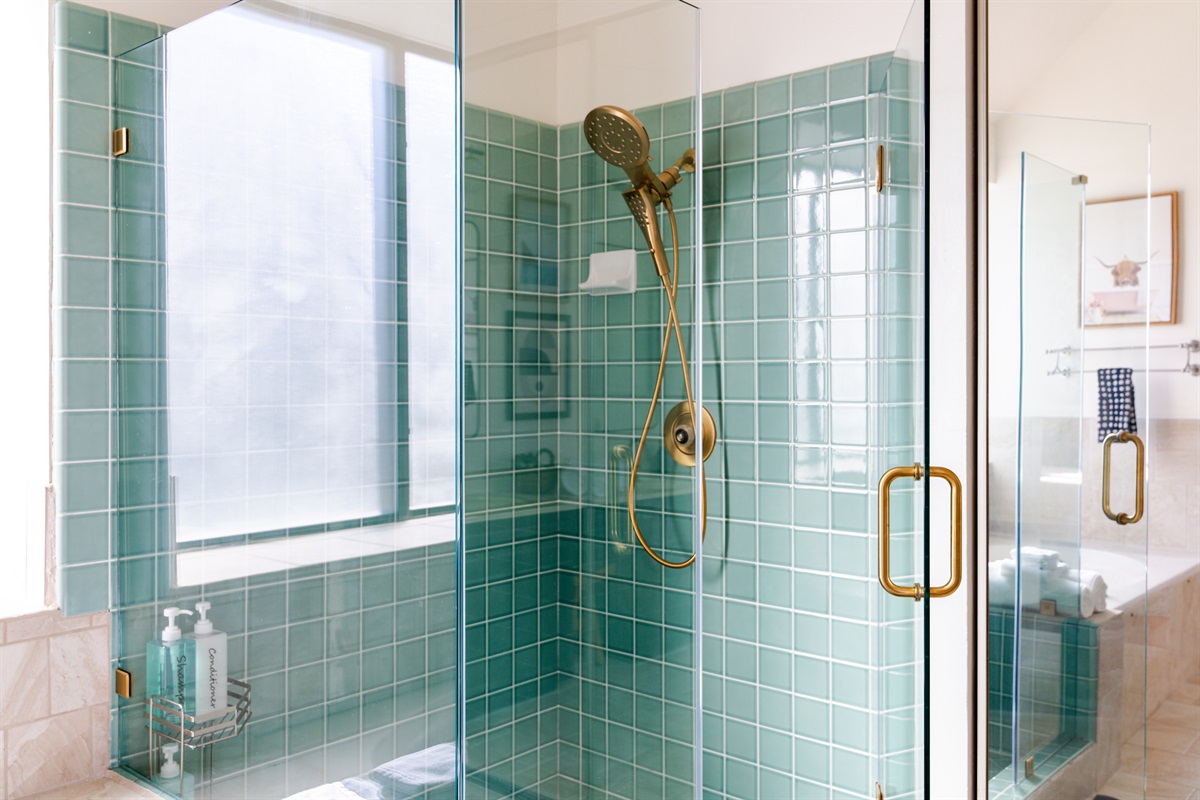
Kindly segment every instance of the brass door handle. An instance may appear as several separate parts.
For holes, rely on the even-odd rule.
[[[1145,449],[1144,443],[1137,435],[1124,431],[1107,435],[1103,443],[1102,505],[1105,516],[1121,525],[1135,524],[1142,518],[1144,511]],[[1135,513],[1131,516],[1125,513],[1114,513],[1110,507],[1111,449],[1114,443],[1129,443],[1134,443],[1136,451]]]
[[[882,476],[879,486],[879,582],[887,593],[900,597],[910,597],[916,601],[920,600],[925,592],[919,582],[909,586],[901,586],[893,582],[890,575],[890,486],[897,478],[905,477],[920,481],[926,470],[919,463],[909,467],[893,467]],[[960,481],[953,471],[943,467],[928,467],[928,473],[931,478],[943,478],[951,487],[951,579],[943,585],[929,588],[928,593],[930,598],[948,596],[959,588],[962,578],[962,487]]]

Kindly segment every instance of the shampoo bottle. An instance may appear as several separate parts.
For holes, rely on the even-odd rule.
[[[196,666],[195,676],[196,714],[201,715],[225,709],[228,705],[227,684],[227,635],[214,629],[213,623],[207,616],[211,603],[203,600],[194,606],[199,617],[192,633],[187,637],[195,642]]]
[[[162,631],[161,640],[148,643],[147,650],[146,688],[147,698],[157,695],[180,705],[187,714],[195,713],[195,643],[182,638],[181,630],[176,623],[176,618],[181,614],[191,615],[192,611],[183,611],[176,607],[169,607],[162,612],[169,622]],[[156,715],[165,717],[177,723],[179,718],[166,712],[156,711]]]

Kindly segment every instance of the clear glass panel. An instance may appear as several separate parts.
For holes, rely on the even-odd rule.
[[[1104,433],[1126,430],[1156,445],[1145,430],[1148,399],[1147,305],[1160,291],[1154,269],[1140,270],[1153,260],[1147,207],[1148,133],[1146,126],[997,114],[990,119],[995,149],[990,192],[989,263],[1019,263],[1015,274],[993,273],[989,281],[991,407],[989,413],[989,770],[994,795],[1021,796],[1070,784],[1082,792],[1142,796],[1146,699],[1147,517],[1128,524],[1104,516]],[[1110,507],[1133,515],[1139,471],[1133,443],[1112,445]]]
[[[114,548],[114,657],[132,673],[135,697],[119,701],[114,751],[122,766],[174,792],[269,798],[344,788],[448,796],[455,794],[455,370],[455,78],[451,3],[415,22],[373,3],[341,3],[320,13],[258,0],[244,0],[117,58],[114,71],[116,124],[130,129],[132,150],[116,162],[117,503]],[[238,735],[184,755],[185,776],[170,780],[161,773],[163,736],[149,735],[143,715],[155,674],[145,653],[160,634],[165,606],[190,606],[208,601],[216,628],[228,635],[228,677],[249,684],[251,721]]]
[[[661,432],[668,409],[686,397],[676,342],[671,342],[661,392],[644,446],[638,442],[655,389],[668,306],[648,245],[623,198],[632,177],[615,162],[628,155],[633,179],[646,186],[698,142],[694,43],[699,14],[686,3],[526,2],[467,0],[463,6],[466,195],[465,246],[466,470],[466,709],[467,795],[567,797],[661,798],[694,796],[694,569],[661,567],[637,542],[626,507],[630,470],[636,461],[636,517],[648,545],[666,560],[685,561],[694,549],[693,471],[665,457]],[[678,309],[684,346],[692,355],[695,281],[694,235],[697,174],[684,174],[671,195],[679,241]],[[590,146],[583,122],[592,109],[610,105],[623,110],[604,115],[602,157]],[[654,210],[670,269],[675,256],[670,215],[661,203]],[[648,48],[632,31],[672,31],[670,48]],[[637,143],[639,128],[646,130],[645,153],[622,150]]]
[[[876,433],[870,452],[872,545],[877,546],[879,516],[874,509],[879,500],[876,484],[890,468],[929,464],[927,437],[927,361],[926,326],[927,274],[926,174],[926,48],[928,20],[924,4],[915,2],[894,54],[871,99],[873,148],[884,148],[883,185],[872,201],[877,214],[874,235],[876,250],[872,264],[876,301],[870,354],[875,390],[870,411]],[[928,781],[926,758],[928,738],[926,647],[930,608],[924,587],[920,602],[886,593],[877,581],[870,583],[874,624],[872,693],[874,777],[863,790],[873,797],[877,782],[888,799],[924,797]],[[922,474],[919,480],[903,476],[890,487],[890,577],[898,585],[928,587],[936,576],[930,571],[928,498],[946,504],[944,489]],[[935,571],[938,584],[948,579],[947,569]],[[936,518],[947,519],[940,507]]]

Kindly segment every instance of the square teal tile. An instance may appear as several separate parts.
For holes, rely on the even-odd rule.
[[[760,117],[765,117],[786,112],[791,108],[790,97],[791,78],[785,76],[756,84],[756,114]]]
[[[108,156],[111,150],[110,111],[106,108],[67,101],[59,99],[56,105],[59,116],[55,132],[57,146],[63,150],[100,156]]]
[[[789,202],[785,197],[771,200],[764,200],[756,203],[756,233],[758,238],[762,239],[787,236],[789,224],[788,216]]]
[[[791,83],[792,105],[793,109],[801,109],[825,104],[828,100],[827,89],[828,71],[826,67],[791,76]]]
[[[789,169],[787,157],[779,157],[760,160],[756,164],[756,193],[758,197],[770,197],[786,194],[789,190]]]
[[[95,309],[65,309],[59,312],[59,323],[61,334],[59,339],[60,355],[66,358],[105,358],[110,355],[109,332],[110,316],[107,311]]]
[[[56,51],[57,99],[69,100],[97,106],[108,106],[110,94],[109,73],[109,61],[105,58],[60,48]]]
[[[83,155],[65,154],[60,157],[58,174],[59,180],[58,199],[63,202],[86,205],[107,206],[110,198],[109,185],[109,163],[108,159]]]
[[[787,116],[782,115],[761,120],[757,124],[757,156],[765,156],[780,155],[789,151],[789,120]]]
[[[157,64],[157,54],[159,47],[153,45],[140,50],[136,53],[128,52],[136,48],[140,48],[159,36],[158,26],[130,17],[113,14],[110,21],[111,35],[111,52],[114,57],[124,57],[142,61],[152,66]]]
[[[158,260],[159,250],[158,232],[161,219],[155,215],[147,213],[130,211],[116,211],[114,253],[117,258],[145,261]]]
[[[59,603],[64,615],[69,616],[106,611],[109,606],[109,565],[104,563],[81,566],[66,566],[61,571],[59,587]]]
[[[836,65],[829,68],[829,101],[833,102],[866,96],[867,60],[857,60]]]
[[[69,515],[62,517],[58,523],[59,557],[63,565],[67,566],[104,561],[109,558],[109,514],[105,512]]]
[[[56,35],[56,42],[59,46],[102,55],[108,55],[108,13],[72,3],[60,2],[55,5],[54,11]]]
[[[62,232],[58,239],[60,251],[63,255],[89,256],[105,258],[109,257],[109,213],[106,209],[69,205],[58,205],[58,230]]]
[[[865,139],[866,135],[866,106],[865,101],[851,101],[830,106],[829,115],[829,142],[836,143]]]
[[[117,158],[114,165],[115,205],[119,208],[131,211],[159,211],[158,192],[163,179],[162,168],[145,163]]]
[[[57,292],[59,304],[65,306],[106,308],[109,304],[109,266],[107,260],[101,259],[63,257],[59,260]]]
[[[829,141],[827,130],[828,111],[824,108],[818,108],[810,110],[797,112],[792,115],[791,148],[796,151],[810,150],[816,148],[825,147]]]

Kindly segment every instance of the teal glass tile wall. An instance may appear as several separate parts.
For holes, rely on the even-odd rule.
[[[55,5],[56,64],[55,105],[56,244],[55,265],[55,474],[59,563],[59,603],[67,615],[107,610],[110,602],[110,539],[115,533],[113,519],[120,500],[115,479],[116,429],[115,369],[117,306],[138,301],[118,287],[111,232],[118,222],[112,198],[114,162],[111,156],[111,130],[126,121],[124,113],[114,109],[112,83],[113,55],[153,40],[162,33],[158,25],[69,3]]]
[[[557,190],[558,130],[528,119],[469,105],[465,111],[464,373],[465,556],[465,707],[468,796],[485,790],[488,797],[532,796],[571,797],[571,769],[559,759],[563,682],[559,658],[560,544],[578,531],[578,509],[560,507],[561,466],[558,427],[575,413],[564,365],[571,345],[562,329],[557,283],[559,207]]]

